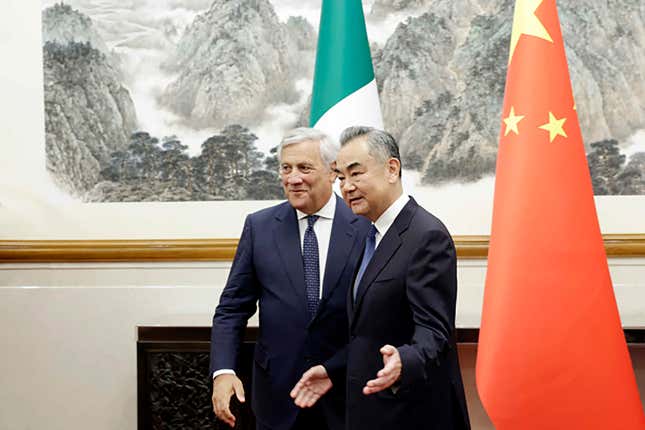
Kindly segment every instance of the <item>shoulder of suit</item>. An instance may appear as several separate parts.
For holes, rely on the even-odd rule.
[[[259,222],[270,219],[274,218],[276,215],[284,213],[291,207],[287,200],[285,201],[267,208],[262,209],[252,213],[248,215],[248,218],[255,222]]]
[[[450,236],[450,234],[447,228],[443,222],[437,217],[428,211],[420,205],[418,205],[411,224],[424,230],[438,230],[443,232]]]

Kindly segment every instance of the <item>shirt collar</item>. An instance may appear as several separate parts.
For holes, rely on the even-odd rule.
[[[384,235],[394,222],[396,218],[406,204],[409,200],[409,196],[403,192],[390,206],[389,208],[384,211],[381,215],[374,223],[377,231],[381,236]]]
[[[333,219],[335,211],[336,205],[336,195],[332,192],[331,196],[328,202],[319,210],[312,215],[317,215],[322,218]],[[309,216],[305,213],[297,209],[296,209],[298,221]]]

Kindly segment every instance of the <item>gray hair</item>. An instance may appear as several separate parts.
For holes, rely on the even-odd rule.
[[[337,141],[325,133],[316,129],[303,127],[299,127],[288,131],[283,138],[278,148],[278,156],[280,160],[283,147],[307,141],[317,141],[321,144],[319,146],[321,158],[328,168],[331,163],[335,161],[340,148],[340,146]]]
[[[356,138],[365,137],[368,148],[368,153],[377,160],[385,162],[389,158],[396,158],[401,164],[401,160],[398,145],[392,135],[388,132],[371,127],[363,126],[353,126],[345,129],[342,133],[340,139],[341,146],[345,146],[350,141]],[[401,176],[401,168],[398,175]]]

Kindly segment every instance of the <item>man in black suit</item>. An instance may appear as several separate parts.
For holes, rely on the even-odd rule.
[[[259,302],[259,337],[255,346],[252,391],[252,405],[258,429],[287,430],[344,430],[344,362],[330,359],[347,343],[348,327],[346,309],[346,298],[369,224],[364,218],[354,215],[344,202],[332,192],[332,185],[336,178],[331,166],[338,152],[338,143],[317,130],[301,128],[292,131],[283,140],[279,149],[281,179],[288,201],[247,216],[230,274],[213,318],[210,371],[213,378],[213,408],[218,417],[233,426],[236,420],[228,407],[232,395],[244,402],[244,392],[241,381],[235,374],[239,349],[248,319],[254,314]],[[317,364],[336,381],[334,388],[316,408],[305,410],[297,409],[288,393],[305,370]]]
[[[440,221],[403,193],[401,181],[401,163],[397,144],[389,133],[366,127],[351,127],[343,132],[336,168],[340,180],[343,197],[354,213],[367,217],[373,223],[366,239],[362,260],[348,294],[350,337],[347,348],[339,354],[347,358],[347,430],[366,429],[430,429],[445,430],[470,428],[454,335],[457,285],[455,248],[449,232]],[[329,381],[320,367],[316,366],[305,373],[291,393],[299,407],[311,407],[326,391]]]

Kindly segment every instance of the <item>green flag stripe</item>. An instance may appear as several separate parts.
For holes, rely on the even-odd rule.
[[[374,79],[374,75],[361,1],[357,0],[323,0],[319,33],[310,118],[310,125],[314,125],[323,114],[342,99],[367,84]]]

